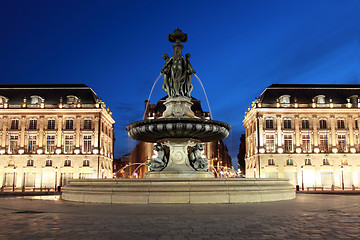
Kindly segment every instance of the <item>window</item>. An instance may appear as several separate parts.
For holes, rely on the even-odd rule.
[[[359,129],[358,126],[358,120],[355,120],[355,129]]]
[[[67,104],[73,104],[77,103],[78,98],[76,96],[70,95],[68,96],[67,97]]]
[[[37,128],[37,120],[30,120],[29,125],[29,130],[36,130]]]
[[[344,120],[340,120],[342,119],[338,120],[337,121],[337,125],[338,129],[345,129],[345,125]]]
[[[357,107],[358,105],[358,95],[354,95],[350,97],[350,101],[352,104],[353,105]]]
[[[293,150],[292,135],[284,135],[284,151],[288,152],[292,152]]]
[[[305,134],[303,135],[302,136],[302,150],[306,152],[312,151],[311,150],[311,145],[310,136],[309,134]]]
[[[329,160],[327,159],[323,159],[323,165],[330,165]]]
[[[327,129],[327,125],[326,120],[320,120],[320,129]]]
[[[291,165],[292,167],[293,163],[293,160],[291,159],[287,159],[286,161],[286,165],[290,165],[289,166]]]
[[[86,130],[90,130],[92,127],[92,121],[90,120],[84,120],[84,129]]]
[[[35,152],[36,148],[36,135],[29,135],[29,140],[28,151],[31,152]]]
[[[64,165],[65,166],[71,166],[71,160],[65,160]]]
[[[12,120],[11,123],[11,130],[18,130],[19,124],[19,120]]]
[[[85,167],[89,167],[89,160],[84,160],[83,163],[84,168]]]
[[[310,129],[309,124],[309,120],[302,120],[302,129]]]
[[[10,151],[12,152],[17,150],[18,148],[18,136],[16,135],[11,135],[10,138],[10,144],[9,148],[10,146]]]
[[[55,146],[54,148],[55,144],[55,136],[53,135],[48,135],[47,138],[47,152],[54,152]]]
[[[339,134],[338,137],[338,149],[340,152],[344,152],[346,149],[346,135],[344,134]]]
[[[347,159],[342,159],[341,161],[341,165],[348,165]]]
[[[268,165],[275,165],[274,159],[268,159]]]
[[[305,165],[311,165],[311,160],[309,159],[305,159]]]
[[[43,99],[39,96],[32,96],[30,97],[31,99],[31,104],[40,104],[42,100]]]
[[[91,139],[92,139],[91,135],[84,135],[83,150],[85,152],[91,152]]]
[[[267,119],[266,122],[266,129],[273,129],[274,128],[273,125],[273,120],[271,119]]]
[[[320,146],[319,146],[321,151],[327,151],[328,149],[328,141],[327,134],[320,134]]]
[[[64,148],[65,153],[72,153],[73,149],[73,136],[71,135],[65,135],[65,150]]]
[[[73,129],[73,120],[66,120],[66,121],[65,129],[69,129],[67,130],[72,129]]]
[[[48,120],[48,122],[47,129],[50,130],[54,130],[55,128],[55,120],[51,119],[52,120]]]
[[[266,152],[274,152],[275,150],[275,144],[274,135],[266,135]]]
[[[46,160],[46,166],[49,166],[47,167],[52,166],[52,160]]]
[[[291,129],[291,120],[284,120],[284,129]]]
[[[323,95],[319,95],[315,97],[316,99],[317,104],[322,105],[326,104],[325,103],[325,96]]]
[[[279,102],[282,104],[289,104],[290,102],[290,96],[288,95],[283,95],[279,97]]]
[[[31,159],[30,158],[27,162],[27,166],[33,166],[34,165],[34,161]]]

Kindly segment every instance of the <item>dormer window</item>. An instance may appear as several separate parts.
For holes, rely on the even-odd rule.
[[[2,96],[0,96],[0,104],[3,104],[9,100],[5,97],[3,96]]]
[[[289,107],[290,105],[290,95],[283,95],[279,97],[279,102],[281,105],[281,106],[285,107]]]
[[[321,106],[321,105],[324,106],[325,102],[325,95],[319,95],[315,97],[316,101],[317,104]]]
[[[29,97],[31,98],[31,104],[40,104],[42,102],[42,98],[39,96],[34,95],[34,96]]]
[[[358,105],[358,95],[354,95],[350,97],[349,96],[350,102],[352,105],[357,107]]]
[[[67,104],[76,104],[78,100],[78,97],[77,97],[73,95],[69,95],[68,97],[67,95]]]

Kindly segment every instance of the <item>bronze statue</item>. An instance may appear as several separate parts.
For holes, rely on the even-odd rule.
[[[202,156],[202,152],[203,152],[205,148],[204,144],[200,143],[197,143],[193,148],[191,154],[190,152],[189,159],[191,164],[194,169],[198,171],[208,171],[209,167],[208,166],[208,159]]]
[[[191,98],[191,92],[193,88],[192,81],[192,74],[195,74],[195,71],[192,67],[190,63],[190,54],[186,54],[186,60],[182,54],[182,50],[183,46],[180,42],[185,42],[187,39],[187,35],[181,32],[182,31],[178,28],[171,34],[169,34],[169,42],[176,42],[173,46],[174,54],[170,59],[166,53],[163,56],[165,63],[161,71],[164,77],[164,82],[162,88],[167,93],[169,97],[186,97]]]
[[[150,165],[150,171],[160,171],[164,169],[166,167],[168,160],[166,156],[165,151],[161,144],[158,143],[154,145],[153,149],[158,153],[157,157],[152,158],[149,165]]]

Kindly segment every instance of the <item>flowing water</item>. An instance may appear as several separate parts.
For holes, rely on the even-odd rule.
[[[218,179],[219,177],[219,175],[215,167],[211,165],[209,166],[212,167],[212,168],[215,172]]]
[[[207,103],[211,119],[213,119],[212,113],[209,102],[205,89],[199,77],[195,74],[194,75],[198,80],[203,90]]]
[[[144,120],[145,118],[146,113],[149,103],[150,103],[150,99],[154,88],[157,82],[161,76],[163,74],[159,74],[159,75],[156,79],[152,87],[148,98],[147,105],[146,105],[143,117]]]

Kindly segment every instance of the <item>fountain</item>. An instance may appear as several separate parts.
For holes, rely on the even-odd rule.
[[[182,55],[183,43],[187,41],[187,35],[178,28],[167,37],[173,44],[174,54],[171,58],[166,54],[162,55],[165,63],[161,71],[164,79],[162,88],[169,95],[164,104],[166,108],[161,117],[156,119],[147,119],[129,124],[126,128],[129,136],[135,140],[154,143],[154,151],[158,153],[150,162],[150,171],[146,173],[144,179],[98,179],[72,180],[69,185],[64,188],[63,199],[72,201],[89,202],[120,203],[222,203],[257,202],[290,199],[295,198],[295,193],[287,179],[253,179],[215,178],[209,170],[208,159],[202,155],[204,148],[204,142],[218,141],[227,137],[231,128],[228,124],[210,119],[197,118],[191,109],[192,75],[196,76],[190,62],[190,54]]]

